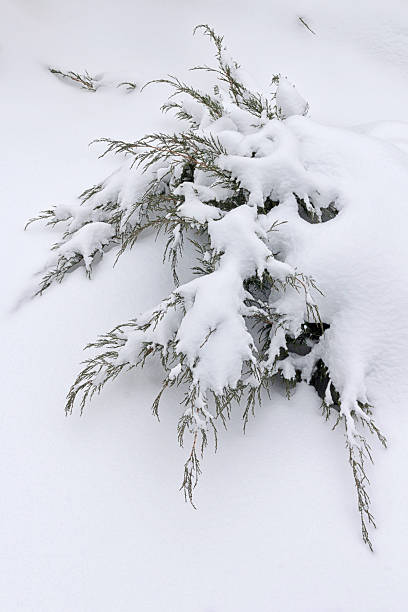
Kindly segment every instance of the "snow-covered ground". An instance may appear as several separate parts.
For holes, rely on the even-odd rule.
[[[1,131],[2,283],[2,386],[0,486],[0,609],[5,611],[74,612],[248,612],[404,611],[407,607],[408,589],[406,577],[408,535],[406,486],[408,415],[406,408],[407,318],[403,290],[396,306],[386,298],[406,279],[403,216],[397,233],[385,211],[395,212],[384,182],[384,227],[390,241],[378,273],[384,276],[379,311],[390,317],[382,326],[382,340],[389,325],[389,344],[383,366],[375,373],[378,422],[390,441],[387,453],[376,447],[376,464],[370,471],[372,501],[378,526],[373,555],[361,542],[353,485],[340,431],[332,432],[320,415],[319,401],[310,387],[301,387],[290,401],[278,396],[259,409],[244,438],[239,413],[221,437],[218,455],[207,453],[194,511],[177,491],[185,453],[176,443],[177,401],[170,393],[163,401],[160,424],[148,413],[162,376],[153,366],[127,375],[107,388],[83,415],[64,418],[65,393],[78,369],[82,347],[100,333],[157,303],[171,289],[159,246],[147,235],[112,269],[114,254],[108,254],[97,268],[91,283],[78,271],[42,297],[13,309],[34,273],[40,268],[55,237],[38,226],[23,234],[25,221],[50,204],[66,203],[117,167],[114,159],[99,159],[88,143],[96,137],[136,138],[151,130],[170,128],[173,120],[158,111],[166,93],[158,86],[127,94],[123,89],[104,87],[92,94],[62,83],[47,71],[47,66],[104,74],[104,82],[133,81],[140,84],[171,72],[186,78],[189,65],[207,62],[211,52],[207,40],[190,36],[194,24],[209,23],[225,36],[230,49],[260,87],[276,72],[288,75],[309,102],[311,119],[341,128],[381,121],[407,121],[408,7],[404,2],[345,1],[334,6],[322,1],[194,2],[77,0],[67,3],[44,0],[2,0],[0,30]],[[407,146],[407,127],[393,124],[369,128],[376,137]],[[384,247],[384,237],[375,224],[378,235],[364,236],[361,246],[366,266],[370,242],[374,252]],[[346,254],[358,247],[344,235]],[[317,252],[309,245],[311,267]],[[299,22],[300,16],[316,34]]]

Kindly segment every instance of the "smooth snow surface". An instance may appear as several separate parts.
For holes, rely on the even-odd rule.
[[[406,365],[408,361],[406,212],[408,129],[408,5],[403,2],[300,2],[159,2],[89,0],[57,3],[46,0],[1,0],[0,57],[2,145],[1,170],[3,291],[1,460],[0,541],[0,609],[9,612],[248,612],[405,611],[408,598],[406,575],[408,540],[407,505],[408,429]],[[390,441],[387,453],[374,443],[376,464],[370,471],[373,506],[379,528],[373,535],[376,552],[371,555],[361,541],[353,487],[340,431],[332,432],[320,415],[319,402],[311,388],[302,385],[291,402],[277,395],[259,410],[243,438],[238,410],[216,456],[206,453],[195,512],[177,492],[185,453],[175,442],[177,396],[171,393],[163,399],[160,425],[152,419],[149,408],[162,380],[156,368],[130,373],[107,388],[80,419],[77,413],[65,420],[63,410],[65,393],[78,369],[82,347],[96,335],[156,304],[171,290],[160,244],[146,234],[113,270],[114,253],[106,254],[90,283],[79,271],[40,298],[12,311],[34,272],[40,268],[56,235],[34,226],[24,234],[26,220],[54,203],[69,211],[78,194],[118,169],[114,159],[97,160],[97,150],[86,145],[101,136],[134,140],[147,132],[173,128],[174,121],[158,111],[166,95],[166,87],[150,86],[142,94],[108,85],[127,80],[139,83],[171,73],[188,80],[190,65],[209,62],[212,52],[206,40],[190,34],[197,23],[209,23],[224,34],[229,48],[259,88],[278,72],[287,77],[310,106],[309,119],[287,113],[287,129],[299,144],[298,157],[327,182],[318,191],[337,194],[342,207],[334,222],[308,226],[288,204],[278,236],[290,264],[316,276],[327,298],[320,301],[324,316],[333,322],[326,341],[338,347],[337,362],[351,393],[370,384],[378,423]],[[71,86],[47,72],[47,66],[109,76],[94,94]],[[185,203],[207,219],[210,212],[191,198]],[[98,248],[109,238],[102,219],[93,219],[101,224]],[[131,201],[134,185],[123,189],[123,203]],[[351,338],[348,321],[360,321]],[[290,243],[289,222],[299,238]],[[306,30],[299,16],[317,33]]]

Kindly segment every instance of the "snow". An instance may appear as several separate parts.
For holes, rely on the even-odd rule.
[[[407,187],[407,156],[389,142],[331,127],[324,137],[325,128],[299,118],[292,118],[289,124],[304,144],[302,155],[304,164],[315,172],[320,172],[333,181],[339,194],[340,212],[334,219],[324,224],[308,224],[295,215],[288,204],[285,219],[291,220],[280,228],[279,237],[286,245],[288,262],[319,279],[319,286],[325,296],[316,298],[322,318],[332,326],[324,338],[322,355],[337,373],[335,381],[336,388],[348,390],[345,394],[364,397],[366,388],[383,387],[385,379],[398,377],[398,388],[405,387],[404,377],[397,373],[402,369],[400,347],[405,346],[408,339],[407,321],[403,315],[408,299],[404,258],[400,255],[403,242],[403,228],[405,213],[405,195]],[[382,372],[381,382],[368,380],[375,377],[378,370]],[[293,235],[289,238],[289,228],[297,227]],[[272,210],[268,217],[282,216]],[[369,399],[375,404],[376,390]]]
[[[280,116],[284,119],[296,115],[306,115],[310,106],[299,93],[294,84],[290,83],[287,78],[280,77],[276,95],[276,104],[279,110]]]
[[[206,205],[198,196],[197,190],[193,186],[193,184],[185,182],[173,191],[174,194],[184,196],[184,203],[178,207],[178,211],[177,213],[180,217],[197,221],[200,225],[213,219],[217,219],[221,216],[221,212],[217,207]]]
[[[95,223],[85,225],[79,229],[68,243],[64,243],[56,250],[57,256],[62,255],[67,258],[71,257],[78,254],[83,257],[86,270],[89,272],[92,260],[92,254],[96,252],[102,252],[103,248],[110,242],[114,235],[114,230],[110,224],[102,222],[93,222]]]
[[[249,202],[259,206],[268,197],[281,202],[264,217],[265,229],[280,221],[287,221],[271,239],[273,250],[294,269],[303,271],[313,277],[324,295],[316,298],[322,320],[331,325],[319,346],[305,361],[322,359],[333,374],[332,380],[339,392],[344,395],[344,404],[353,407],[356,401],[375,403],[376,392],[367,395],[368,380],[377,369],[387,377],[395,377],[401,355],[397,347],[408,343],[408,322],[402,314],[408,302],[405,259],[400,256],[406,211],[405,196],[408,186],[408,157],[395,138],[396,127],[388,122],[373,124],[366,131],[328,127],[295,115],[283,122],[270,121],[262,129],[241,138],[237,155],[226,155],[220,162],[250,193]],[[333,203],[340,213],[328,223],[310,224],[298,215],[298,202],[294,194],[316,208],[319,217],[322,209]],[[279,312],[296,314],[299,298],[294,291],[280,300]]]
[[[408,464],[406,355],[407,347],[404,212],[406,120],[407,8],[403,3],[346,2],[328,7],[322,1],[251,4],[232,2],[176,7],[157,1],[144,5],[131,2],[19,2],[4,2],[0,59],[2,75],[3,137],[8,155],[2,154],[3,263],[3,359],[1,543],[1,606],[3,610],[86,611],[170,610],[202,612],[368,610],[404,610],[408,593],[405,576],[407,540],[405,471]],[[117,160],[98,159],[88,142],[101,136],[134,138],[172,123],[157,112],[160,93],[155,87],[127,96],[103,87],[94,94],[61,84],[45,70],[49,64],[96,73],[124,71],[141,82],[172,72],[182,73],[198,53],[207,62],[208,43],[190,35],[193,24],[212,22],[256,82],[265,82],[276,71],[287,75],[310,104],[309,119],[289,118],[285,124],[302,164],[313,162],[312,172],[330,175],[342,210],[332,222],[312,225],[298,219],[289,202],[284,215],[288,222],[275,233],[290,264],[317,275],[325,296],[319,302],[324,318],[333,321],[326,342],[338,347],[339,376],[355,389],[370,388],[379,422],[391,442],[387,453],[376,452],[376,466],[370,471],[371,491],[379,530],[374,534],[376,553],[372,556],[360,542],[353,489],[339,431],[332,432],[322,418],[312,389],[303,385],[289,403],[278,394],[256,414],[243,439],[239,414],[222,437],[218,456],[207,454],[197,499],[198,512],[185,505],[177,490],[184,453],[175,444],[177,392],[163,399],[160,425],[152,419],[148,409],[162,379],[154,364],[141,372],[133,371],[104,391],[83,417],[63,417],[64,396],[82,357],[80,348],[99,333],[157,304],[171,289],[161,262],[161,247],[148,234],[112,268],[114,253],[106,254],[90,282],[80,274],[71,274],[64,284],[11,315],[8,309],[48,253],[43,229],[22,233],[26,220],[54,202],[69,205],[81,191],[117,169]],[[351,319],[356,326],[352,346],[334,343],[343,337]],[[248,42],[242,37],[242,23],[256,33]],[[296,19],[300,14],[316,33],[315,37]],[[299,230],[291,243],[289,224]]]

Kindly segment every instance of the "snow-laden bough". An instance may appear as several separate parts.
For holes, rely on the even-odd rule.
[[[119,254],[133,245],[142,231],[151,228],[167,235],[165,255],[170,261],[175,289],[156,306],[108,332],[87,347],[93,351],[68,393],[66,409],[69,414],[78,398],[82,410],[90,398],[124,370],[143,365],[148,358],[159,357],[164,371],[163,385],[152,407],[156,415],[163,390],[180,384],[184,390],[178,432],[181,445],[188,431],[192,441],[185,466],[182,490],[191,502],[200,471],[200,455],[218,421],[226,422],[234,402],[243,405],[244,424],[273,382],[283,381],[289,393],[302,380],[314,386],[322,401],[323,414],[344,428],[348,459],[353,473],[364,541],[372,548],[368,528],[375,525],[367,490],[366,464],[372,453],[364,432],[374,433],[385,447],[386,442],[374,420],[368,385],[373,364],[378,364],[383,346],[380,330],[388,305],[374,271],[384,255],[373,247],[374,218],[387,232],[391,222],[403,222],[402,199],[408,188],[407,158],[402,151],[365,131],[322,126],[307,118],[308,104],[285,78],[274,76],[270,96],[252,92],[246,86],[238,65],[226,52],[221,38],[209,26],[198,26],[215,43],[217,67],[200,66],[218,78],[213,90],[202,92],[172,76],[162,80],[173,92],[162,110],[175,112],[181,124],[177,133],[154,133],[132,142],[103,139],[107,152],[127,156],[121,169],[81,195],[78,202],[45,210],[37,217],[65,229],[44,271],[36,293],[40,293],[82,263],[90,276],[94,258],[108,248],[117,247]],[[196,255],[190,266],[195,276],[180,285],[177,269],[187,239],[194,245]],[[387,216],[382,210],[391,183],[402,198],[395,198]]]

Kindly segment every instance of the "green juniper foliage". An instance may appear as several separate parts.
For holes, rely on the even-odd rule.
[[[165,390],[176,386],[183,390],[177,439],[182,447],[188,433],[191,440],[180,489],[193,505],[193,492],[201,472],[200,460],[212,431],[217,442],[217,422],[226,425],[234,403],[242,407],[244,426],[274,382],[284,382],[288,396],[300,380],[312,384],[322,400],[322,411],[327,421],[337,414],[334,426],[344,426],[347,456],[353,474],[364,542],[372,549],[367,527],[375,525],[367,489],[366,462],[372,460],[371,449],[361,429],[365,427],[386,446],[385,439],[374,422],[370,404],[356,397],[352,404],[335,387],[320,346],[331,325],[321,320],[315,297],[321,296],[314,280],[283,261],[275,242],[281,223],[268,217],[281,203],[282,197],[275,183],[262,191],[250,188],[232,162],[259,169],[284,125],[277,99],[280,77],[273,77],[270,97],[249,90],[243,81],[239,65],[227,54],[222,37],[206,24],[195,28],[210,38],[215,47],[216,67],[198,66],[194,70],[206,70],[217,78],[212,91],[203,92],[173,76],[155,81],[171,88],[170,98],[162,107],[163,112],[173,111],[180,122],[180,130],[174,133],[157,132],[129,142],[104,137],[96,141],[106,146],[101,156],[114,153],[130,160],[127,166],[82,193],[77,206],[57,206],[41,212],[36,219],[65,229],[60,241],[53,246],[53,257],[44,270],[35,294],[39,294],[77,267],[84,266],[90,277],[93,263],[109,248],[116,248],[119,255],[133,246],[141,233],[150,229],[165,236],[164,258],[170,262],[175,289],[154,308],[111,330],[86,347],[91,353],[67,394],[66,413],[71,413],[77,400],[82,412],[90,398],[122,372],[145,364],[147,359],[159,358],[164,373],[163,384],[151,408],[158,418],[160,400]],[[302,218],[315,224],[333,219],[338,212],[333,201],[320,202],[292,188]],[[180,285],[177,267],[187,240],[196,252],[191,264],[192,280]],[[92,80],[87,74],[79,82],[92,91]],[[247,150],[237,146],[237,136],[249,143]],[[80,75],[51,71],[78,80]]]
[[[101,87],[111,86],[114,84],[105,81],[102,79],[103,75],[91,76],[86,70],[83,74],[72,71],[63,72],[62,70],[50,67],[48,69],[50,73],[54,75],[61,80],[65,81],[70,84],[90,92],[96,92]],[[131,93],[137,90],[138,87],[136,83],[132,81],[122,81],[115,86],[118,88],[125,88],[126,93]]]
[[[313,34],[316,35],[316,32],[309,26],[305,20],[305,19],[300,16],[298,18],[299,20],[305,28]]]
[[[95,77],[93,77],[86,71],[82,74],[77,73],[72,71],[64,72],[58,69],[50,67],[49,69],[50,73],[55,75],[63,80],[67,80],[73,84],[77,85],[81,88],[91,92],[95,92],[98,87],[97,80]]]
[[[117,87],[125,87],[127,92],[130,93],[136,90],[137,88],[137,87],[136,83],[128,81],[125,81],[118,84]]]

